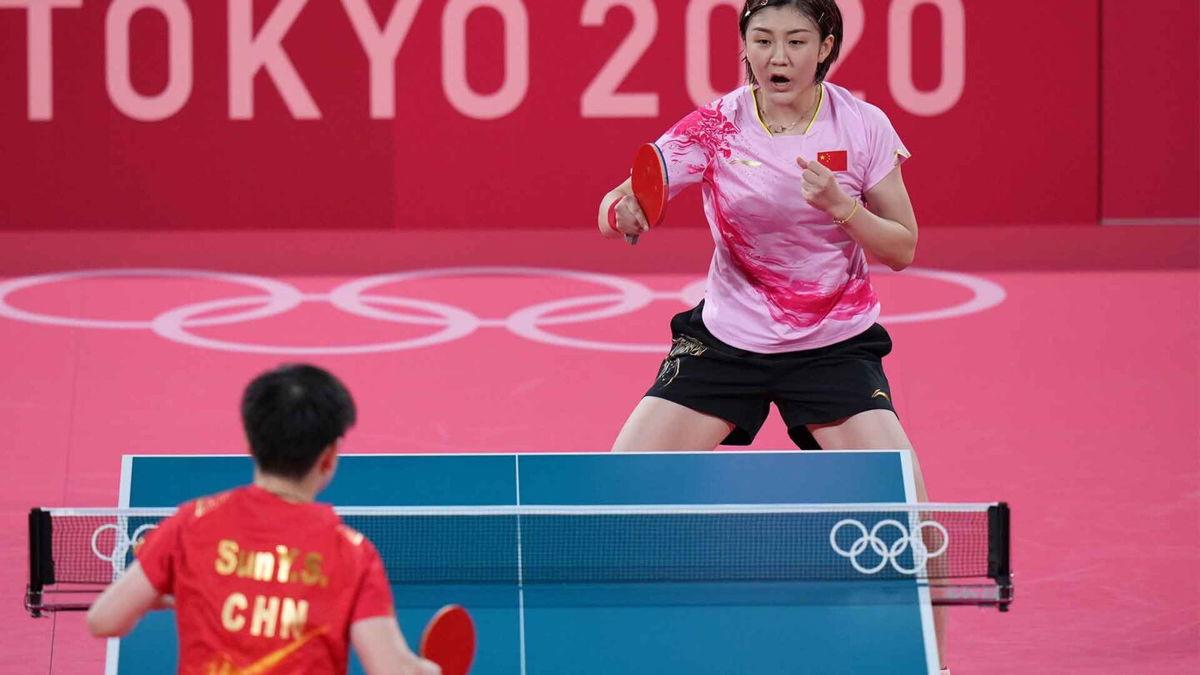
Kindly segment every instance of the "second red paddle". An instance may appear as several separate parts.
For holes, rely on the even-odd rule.
[[[631,177],[632,191],[650,227],[654,227],[660,224],[665,214],[669,193],[665,162],[660,150],[652,143],[646,143],[639,147],[635,155]],[[638,235],[626,235],[626,241],[631,245],[637,244]]]
[[[447,605],[437,612],[426,627],[422,637],[420,650],[422,657],[437,664],[441,667],[443,675],[467,675],[475,654],[476,643],[475,628],[472,620],[465,608],[457,605]]]

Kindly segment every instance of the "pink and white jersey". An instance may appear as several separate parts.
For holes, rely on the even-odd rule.
[[[885,114],[841,87],[826,82],[815,119],[804,135],[771,135],[760,120],[751,88],[747,85],[686,116],[657,141],[667,165],[671,198],[691,184],[702,182],[704,208],[716,246],[708,274],[703,319],[711,334],[733,346],[758,353],[776,353],[821,347],[847,339],[867,329],[879,315],[879,303],[871,284],[863,249],[824,212],[809,205],[801,195],[802,172],[796,157],[819,161],[835,171],[842,190],[858,200],[909,155]]]

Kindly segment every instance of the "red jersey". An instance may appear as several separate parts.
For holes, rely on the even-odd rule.
[[[348,665],[349,628],[355,621],[376,616],[394,616],[391,591],[377,550],[363,535],[346,526],[328,504],[289,502],[257,486],[246,486],[182,505],[177,514],[161,522],[138,549],[137,557],[151,584],[162,594],[174,595],[180,649],[178,673],[199,675],[345,673]]]

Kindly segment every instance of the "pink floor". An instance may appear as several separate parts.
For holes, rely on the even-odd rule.
[[[122,453],[240,453],[236,400],[249,377],[281,361],[304,359],[325,365],[346,379],[360,404],[360,423],[348,439],[348,452],[520,452],[605,450],[654,374],[666,342],[666,318],[697,297],[709,249],[701,230],[662,230],[632,249],[582,233],[496,232],[449,233],[159,234],[0,234],[0,345],[7,355],[0,373],[0,525],[13,536],[0,545],[3,639],[0,673],[101,673],[103,646],[83,636],[81,615],[32,620],[19,607],[26,572],[25,515],[30,506],[114,506]],[[1013,509],[1017,600],[1010,614],[968,608],[953,610],[949,654],[956,675],[1027,673],[1200,673],[1200,352],[1200,232],[1195,228],[1047,227],[923,231],[917,269],[875,276],[896,350],[887,363],[899,409],[936,501],[1009,501]],[[222,318],[259,309],[264,286],[304,303],[284,313],[232,322]],[[361,290],[365,306],[353,315],[330,304],[353,300],[355,280],[417,270],[438,271],[387,279]],[[765,450],[792,447],[775,415],[752,447]],[[210,276],[171,272],[62,276],[86,270],[146,268],[219,272]],[[250,287],[228,277],[251,274]]]

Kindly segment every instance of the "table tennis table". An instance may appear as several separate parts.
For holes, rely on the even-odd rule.
[[[915,579],[899,585],[849,582],[548,584],[519,587],[512,584],[400,585],[393,587],[399,622],[414,647],[424,625],[440,605],[457,602],[471,609],[479,632],[476,675],[529,675],[613,673],[686,673],[692,675],[743,673],[882,673],[910,675],[938,672],[929,589]],[[339,506],[444,506],[796,504],[854,504],[916,501],[910,451],[738,452],[695,453],[344,455],[334,482],[319,498]],[[248,456],[137,456],[123,458],[119,507],[168,507],[250,481],[253,465]],[[173,672],[177,645],[172,612],[154,612],[123,640],[109,640],[106,675],[125,675]]]

